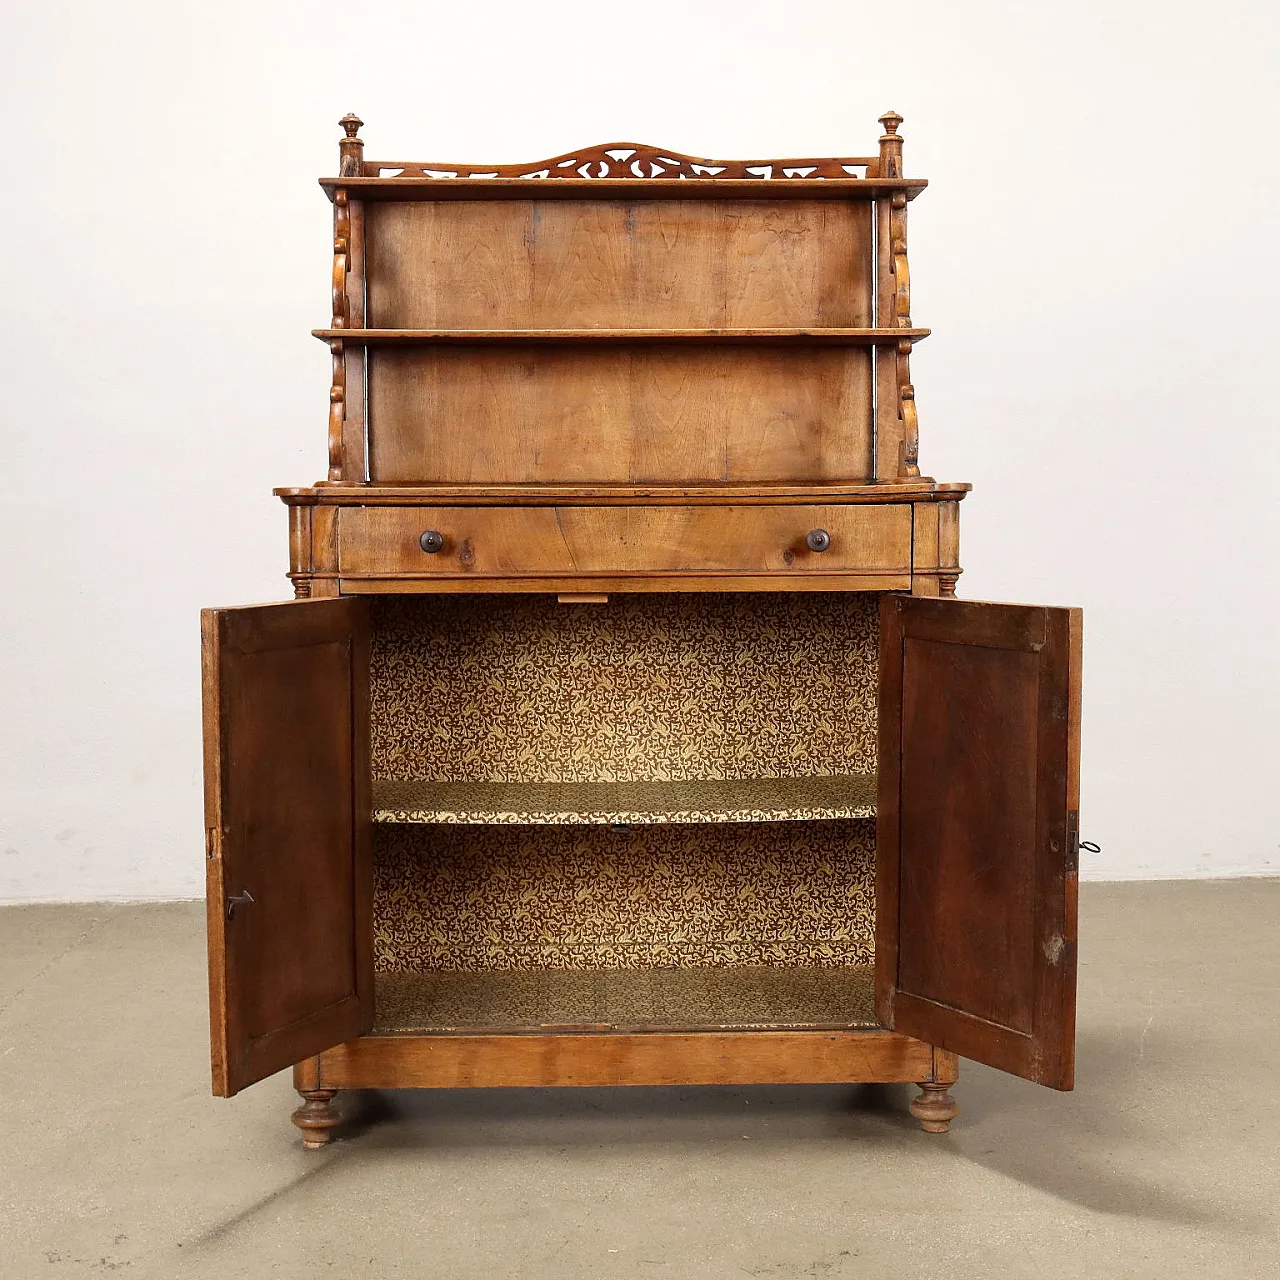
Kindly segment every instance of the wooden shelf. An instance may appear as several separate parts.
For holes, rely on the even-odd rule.
[[[555,970],[459,972],[434,971],[378,973],[375,979],[375,1034],[526,1031],[691,1030],[855,1029],[877,1027],[874,1010],[874,972],[872,964],[831,967],[701,967],[635,970]]]
[[[547,344],[643,344],[658,343],[718,345],[802,346],[863,346],[886,345],[905,340],[915,342],[927,337],[931,330],[922,328],[726,328],[722,329],[592,328],[483,330],[477,329],[314,329],[313,336],[325,341],[340,340],[364,345]]]
[[[660,484],[565,484],[534,482],[519,484],[468,484],[351,482],[318,482],[315,486],[275,488],[274,493],[288,504],[373,506],[384,505],[561,505],[806,504],[831,502],[865,504],[959,501],[972,489],[969,483],[940,483],[926,478],[908,482],[731,483],[723,482]]]
[[[606,783],[495,783],[410,781],[373,779],[373,821],[383,823],[437,823],[478,825],[631,825],[666,823],[736,823],[871,818],[876,812],[876,777],[872,773],[846,776],[709,781]]]
[[[665,199],[731,199],[870,200],[904,192],[909,201],[928,185],[927,179],[783,179],[665,179],[605,178],[580,179],[476,178],[337,177],[318,179],[331,201],[338,190],[345,190],[351,200],[390,201],[610,199],[627,201]]]

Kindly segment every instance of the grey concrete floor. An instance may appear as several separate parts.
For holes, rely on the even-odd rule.
[[[304,1153],[287,1118],[295,1098],[283,1074],[228,1102],[209,1097],[201,905],[13,907],[0,911],[0,1277],[54,1277],[119,1272],[138,1277],[592,1277],[1040,1277],[1280,1277],[1280,944],[1280,880],[1086,886],[1082,895],[1078,1090],[1063,1096],[967,1063],[955,1092],[963,1113],[947,1137],[924,1136],[906,1114],[907,1086],[707,1089],[431,1092],[355,1096],[345,1138],[322,1153]]]

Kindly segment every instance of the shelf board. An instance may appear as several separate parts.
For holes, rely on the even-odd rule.
[[[619,178],[567,179],[491,178],[333,177],[318,179],[331,201],[338,190],[345,190],[351,200],[386,201],[609,199],[628,201],[662,199],[735,199],[870,200],[904,192],[909,201],[928,185],[927,179],[784,179],[649,179]]]
[[[637,970],[555,970],[458,972],[438,971],[379,972],[375,977],[375,1034],[495,1032],[642,1030],[841,1030],[876,1027],[872,964],[831,967],[698,967]]]
[[[967,483],[941,483],[926,479],[908,482],[727,483],[723,482],[650,484],[600,483],[442,484],[438,483],[318,482],[313,486],[276,488],[273,493],[287,503],[310,505],[505,505],[513,502],[530,505],[795,504],[849,503],[864,504],[949,501],[961,501],[972,487]]]
[[[469,344],[553,345],[574,344],[643,344],[658,343],[720,345],[811,346],[865,346],[886,345],[902,341],[918,342],[930,334],[929,328],[810,328],[586,328],[485,330],[477,329],[313,329],[312,335],[324,341],[338,340],[365,345],[446,345]]]
[[[526,783],[442,782],[373,779],[373,821],[381,823],[437,823],[475,825],[633,825],[667,823],[740,823],[867,818],[875,815],[877,779],[873,773],[844,776],[759,778],[726,781]]]

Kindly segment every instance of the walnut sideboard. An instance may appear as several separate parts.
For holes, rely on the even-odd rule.
[[[335,212],[331,321],[315,334],[332,349],[327,478],[278,493],[288,508],[292,601],[203,613],[208,928],[214,1093],[226,1096],[288,1066],[304,1101],[293,1116],[309,1148],[330,1140],[341,1089],[409,1087],[915,1082],[911,1111],[930,1133],[948,1129],[960,1055],[1061,1090],[1073,1086],[1081,621],[1078,609],[957,601],[959,505],[969,488],[920,475],[911,349],[929,333],[911,320],[906,213],[926,182],[903,176],[899,117],[891,112],[872,156],[713,162],[634,143],[595,147],[525,166],[366,161],[355,116],[344,117],[338,176],[321,181]]]

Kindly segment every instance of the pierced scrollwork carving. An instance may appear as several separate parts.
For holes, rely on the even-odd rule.
[[[350,215],[347,192],[337,191],[334,200],[334,231],[332,289],[332,328],[343,328],[347,326],[348,308],[346,283],[350,262]]]
[[[889,243],[893,280],[893,321],[896,328],[906,329],[912,328],[911,311],[910,273],[907,250],[906,214],[907,200],[904,192],[895,192],[891,198],[889,212]],[[896,368],[899,391],[899,415],[902,425],[902,443],[899,477],[903,479],[917,479],[920,475],[918,460],[918,417],[910,371],[911,342],[903,340],[896,344]],[[891,115],[882,118],[892,134],[900,120]],[[898,144],[897,168],[900,173],[900,139],[891,139]]]
[[[890,207],[890,246],[895,290],[894,297],[895,325],[899,328],[911,328],[910,272],[907,254],[906,227],[906,197],[904,192],[894,192]]]
[[[901,475],[908,478],[918,478],[920,474],[918,463],[918,422],[913,384],[907,383],[901,387],[900,411],[903,425],[903,443]]]
[[[333,372],[330,393],[330,404],[328,434],[329,480],[342,480],[342,443],[345,414],[345,362],[343,344],[339,339],[331,342]]]
[[[332,285],[332,329],[348,328],[349,308],[347,292],[347,277],[350,266],[350,211],[346,191],[335,192],[334,209],[334,243]],[[345,371],[344,344],[340,339],[330,342],[333,365],[328,432],[329,480],[342,480],[342,449],[345,412]]]
[[[532,163],[485,166],[450,164],[442,162],[372,161],[363,163],[362,172],[368,176],[429,178],[624,179],[740,179],[863,178],[878,164],[878,157],[809,158],[750,160],[717,160],[694,157],[644,144],[626,142],[597,145]]]
[[[713,160],[634,142],[604,143],[531,163],[487,166],[441,162],[395,161],[365,161],[359,131],[364,123],[351,112],[340,121],[345,136],[340,142],[339,176],[392,177],[458,179],[508,178],[543,179],[800,179],[901,178],[902,141],[896,132],[903,118],[891,110],[879,119],[886,131],[874,156]]]

